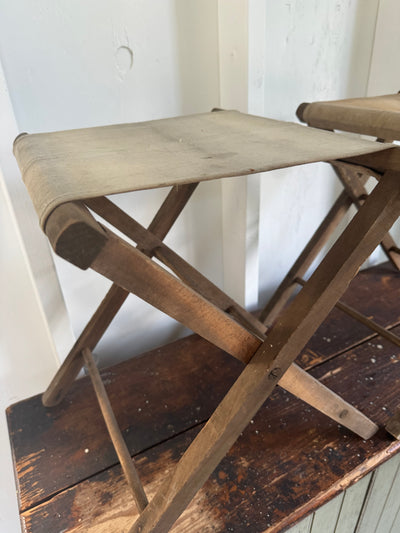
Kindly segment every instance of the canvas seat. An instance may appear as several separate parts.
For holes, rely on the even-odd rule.
[[[42,134],[21,135],[15,141],[14,152],[44,231],[57,254],[82,269],[91,268],[111,280],[113,284],[43,396],[43,403],[49,407],[60,402],[83,365],[87,366],[110,434],[140,514],[130,532],[167,531],[190,501],[278,383],[283,387],[363,437],[368,438],[378,430],[377,425],[293,363],[300,351],[336,303],[363,262],[382,240],[400,213],[400,153],[397,147],[347,137],[333,133],[231,111],[222,111],[148,122]],[[378,176],[379,183],[334,245],[301,291],[268,328],[208,280],[162,241],[201,181],[262,172],[317,161],[331,161],[339,167]],[[120,432],[91,353],[130,292],[137,295],[243,362],[243,372],[150,502]],[[109,197],[113,194],[168,186],[172,188],[147,230],[114,204]],[[125,234],[137,247],[122,239],[95,219],[92,211]],[[164,263],[174,275],[152,260],[152,256]]]
[[[329,130],[338,130],[372,136],[389,142],[400,139],[400,93],[386,95],[319,102],[301,104],[297,110],[297,114],[300,120],[314,127]]]

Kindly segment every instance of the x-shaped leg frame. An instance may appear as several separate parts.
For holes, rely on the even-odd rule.
[[[361,265],[383,238],[400,212],[400,174],[395,172],[387,172],[302,290],[279,317],[266,334],[265,327],[164,244],[162,240],[194,190],[194,185],[173,188],[148,230],[141,226],[105,198],[88,201],[87,205],[138,244],[137,249],[97,223],[80,203],[66,204],[57,208],[50,217],[46,227],[48,236],[58,254],[81,268],[90,267],[111,280],[114,284],[72,350],[44,396],[44,405],[53,405],[61,399],[86,360],[94,385],[97,377],[91,356],[91,352],[130,291],[163,311],[246,364],[238,379],[149,504],[136,474],[131,485],[141,514],[130,532],[167,531],[196,493],[278,383],[285,388],[365,438],[371,436],[377,429],[375,424],[294,364],[295,358],[335,304]],[[150,259],[153,255],[168,266],[178,277],[171,274]],[[109,429],[115,443],[121,437],[111,423]],[[95,385],[99,400],[106,399],[105,391]],[[110,414],[111,408],[103,400],[102,412]]]

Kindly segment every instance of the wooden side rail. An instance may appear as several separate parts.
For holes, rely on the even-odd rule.
[[[299,106],[296,113],[300,120],[307,123],[311,126],[318,128],[344,131],[373,136],[381,139],[400,140],[400,114],[399,110],[400,96],[395,94],[381,96],[347,99],[308,103],[304,103]]]

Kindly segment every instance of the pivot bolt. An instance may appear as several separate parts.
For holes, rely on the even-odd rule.
[[[281,377],[282,373],[282,372],[281,368],[277,367],[273,369],[272,369],[270,373],[269,374],[269,379],[274,380],[275,380]]]

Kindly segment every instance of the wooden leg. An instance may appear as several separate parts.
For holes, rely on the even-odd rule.
[[[400,209],[400,173],[387,173],[318,267],[303,290],[299,293],[275,324],[265,340],[202,430],[189,447],[181,459],[131,529],[129,533],[163,533],[169,529],[230,448],[240,434],[272,391],[280,378],[287,370],[299,351],[306,343],[343,293],[361,265],[381,240],[398,216]]]
[[[92,263],[91,268],[112,281],[175,319],[219,347],[246,363],[251,357],[260,344],[261,340],[241,326],[228,315],[180,280],[125,241],[111,232],[107,231],[108,238],[106,244]]]
[[[255,317],[244,309],[231,298],[164,243],[148,229],[148,230],[106,198],[102,197],[87,201],[88,207],[135,242],[140,250],[152,250],[153,255],[176,274],[179,278],[206,299],[235,318],[247,328],[257,334],[264,334],[266,327]]]
[[[318,229],[267,304],[260,314],[259,320],[269,327],[273,322],[294,293],[295,287],[294,281],[296,277],[302,278],[348,209],[352,203],[359,209],[369,194],[363,185],[369,177],[368,170],[362,167],[345,163],[333,162],[333,167],[343,185],[345,190],[339,197]],[[400,254],[396,244],[388,232],[383,238],[380,244],[388,258],[396,269],[400,269]],[[376,179],[381,177],[374,172],[370,172]]]
[[[289,300],[295,289],[293,281],[296,277],[303,277],[339,223],[347,212],[353,201],[346,192],[342,192],[321,224],[316,231],[313,236],[284,279],[270,300],[260,314],[259,320],[270,327],[280,312]]]
[[[101,338],[127,297],[129,293],[114,283],[76,342],[42,397],[43,404],[48,407],[54,406],[60,402],[83,366],[82,349],[86,347],[92,351]],[[198,184],[194,183],[186,185],[173,187],[150,224],[149,229],[156,236],[162,240],[171,228],[195,190]],[[152,256],[152,250],[143,250],[147,255]]]
[[[84,362],[82,356],[82,351],[85,347],[91,350],[95,347],[129,294],[128,292],[114,284],[113,284],[107,294],[83,331],[49,385],[42,397],[42,402],[47,408],[58,404],[63,398],[83,366]]]
[[[88,348],[83,348],[82,354],[92,382],[98,401],[105,422],[126,479],[134,497],[139,512],[143,510],[147,505],[148,501],[135,466],[120,430],[99,372],[95,363],[92,353]]]
[[[172,227],[196,189],[199,183],[191,183],[184,185],[174,186],[171,190],[150,224],[148,230],[162,240],[164,239]]]
[[[378,426],[354,407],[332,391],[326,387],[319,381],[294,363],[292,364],[280,379],[278,384],[283,388],[345,427],[349,429],[362,438],[366,440],[372,437],[379,430]]]

